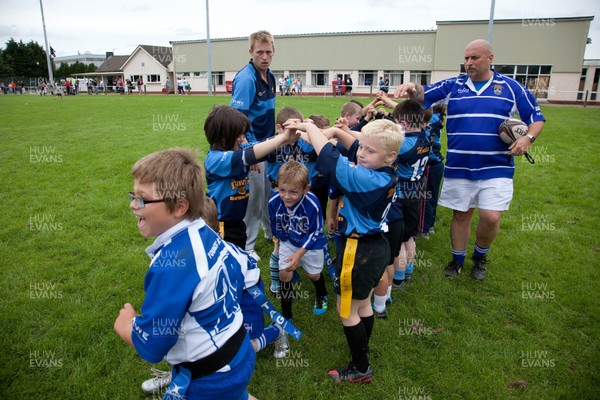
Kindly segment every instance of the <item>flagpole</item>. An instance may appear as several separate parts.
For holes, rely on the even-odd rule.
[[[490,15],[488,25],[488,31],[487,40],[490,44],[492,43],[493,29],[494,14],[495,4],[495,0],[491,0]]]
[[[50,55],[50,51],[47,37],[46,30],[44,14],[42,2],[42,0],[40,0],[40,6],[42,19],[44,36],[45,42],[46,54],[48,71],[49,81],[51,84],[55,84],[54,83],[51,60]]]
[[[207,41],[207,64],[208,86],[208,94],[211,95],[213,94],[212,89],[212,77],[211,48],[210,39],[209,16],[209,0],[205,0],[206,2],[206,19]]]

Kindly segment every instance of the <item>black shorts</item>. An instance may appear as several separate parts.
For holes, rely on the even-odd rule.
[[[387,265],[392,265],[395,259],[399,254],[402,242],[403,233],[404,229],[404,222],[401,218],[400,220],[392,222],[388,222],[388,232],[384,233],[384,235],[388,241],[390,249],[390,257]]]
[[[228,242],[232,243],[236,245],[242,249],[245,249],[247,239],[246,230],[246,226],[243,220],[239,221],[224,221],[224,240]]]
[[[388,264],[387,263],[390,257],[390,246],[383,234],[378,234],[359,238],[355,258],[355,262],[352,271],[352,298],[358,300],[363,300],[368,298],[371,292],[378,284]],[[341,295],[340,278],[342,270],[343,256],[348,238],[344,235],[340,241],[340,246],[337,254],[335,267],[336,277],[334,284],[334,291],[337,295]]]
[[[400,199],[399,201],[402,207],[402,210],[404,222],[404,228],[402,236],[402,242],[408,241],[409,239],[417,234],[418,227],[419,221],[419,199]]]

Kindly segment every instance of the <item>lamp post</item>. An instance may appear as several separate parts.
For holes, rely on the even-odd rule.
[[[46,31],[45,20],[44,16],[42,0],[40,0],[40,5],[43,27],[44,37],[45,41],[46,55],[49,80],[50,84],[54,84],[53,74],[52,70],[52,66],[50,56],[50,50],[47,37]]]

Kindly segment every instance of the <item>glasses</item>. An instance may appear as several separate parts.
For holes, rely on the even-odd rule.
[[[130,200],[130,202],[135,200],[135,203],[138,208],[144,208],[146,204],[156,203],[165,201],[165,199],[151,200],[147,200],[140,197],[136,197],[134,193],[129,191],[128,195]]]

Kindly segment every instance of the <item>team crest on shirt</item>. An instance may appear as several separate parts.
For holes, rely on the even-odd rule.
[[[503,89],[502,85],[497,84],[493,86],[494,93],[495,95],[499,95],[501,94]]]

